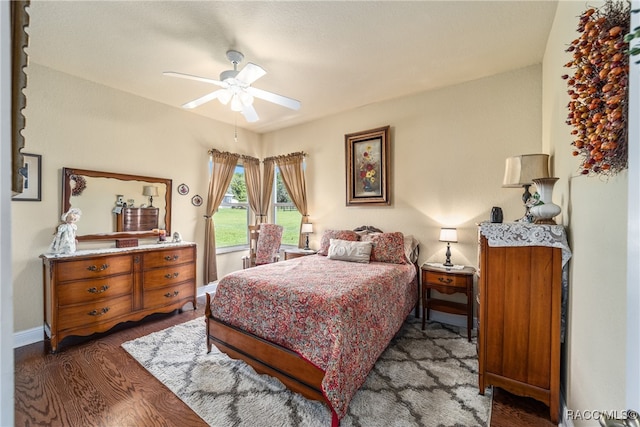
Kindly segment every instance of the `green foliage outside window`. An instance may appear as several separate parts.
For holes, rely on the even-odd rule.
[[[244,176],[244,173],[240,173],[236,172],[233,176],[229,188],[235,199],[240,202],[247,202],[247,193],[246,184]]]

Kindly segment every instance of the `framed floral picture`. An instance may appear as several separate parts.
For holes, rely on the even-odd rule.
[[[346,157],[346,191],[347,197],[346,206],[371,205],[390,205],[389,185],[389,148],[390,144],[389,137],[390,126],[383,127],[345,135]]]

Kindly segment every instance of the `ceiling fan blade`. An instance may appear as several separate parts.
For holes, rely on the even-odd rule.
[[[257,113],[253,105],[248,104],[250,105],[244,105],[242,108],[242,113],[247,121],[248,122],[254,122],[258,120],[259,118]]]
[[[285,107],[294,110],[299,110],[301,105],[300,101],[277,94],[252,87],[248,87],[246,90],[253,96]]]
[[[251,63],[247,63],[245,67],[239,72],[235,78],[241,82],[249,85],[251,84],[266,74],[266,71],[261,67],[255,64]]]
[[[198,81],[206,83],[213,84],[219,86],[223,86],[223,82],[216,80],[187,74],[175,72],[168,71],[163,73],[162,75]]]
[[[226,94],[227,90],[225,89],[219,89],[215,91],[189,102],[182,105],[183,108],[190,109],[197,107],[205,103],[215,99],[222,95]]]

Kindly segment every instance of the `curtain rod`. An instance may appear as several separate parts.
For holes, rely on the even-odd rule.
[[[214,148],[208,150],[209,155],[215,154],[219,154],[237,156],[243,160],[260,161],[258,158],[251,156],[234,153],[219,150]],[[265,158],[263,161],[270,160],[277,160],[289,158],[299,156],[306,157],[308,153],[302,152],[296,152],[283,155],[273,156]]]
[[[286,155],[273,156],[265,158],[263,161],[270,160],[276,160],[285,159],[298,156],[301,156],[306,158],[307,154],[304,152],[294,152],[296,153],[284,154]]]

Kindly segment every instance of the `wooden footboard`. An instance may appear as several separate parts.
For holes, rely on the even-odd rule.
[[[207,293],[205,310],[207,329],[207,349],[211,352],[211,345],[215,344],[218,349],[233,358],[243,360],[261,374],[266,374],[278,378],[288,389],[301,394],[307,398],[327,402],[322,393],[321,385],[325,372],[301,357],[296,353],[281,346],[268,341],[212,317],[210,307],[211,295]]]

